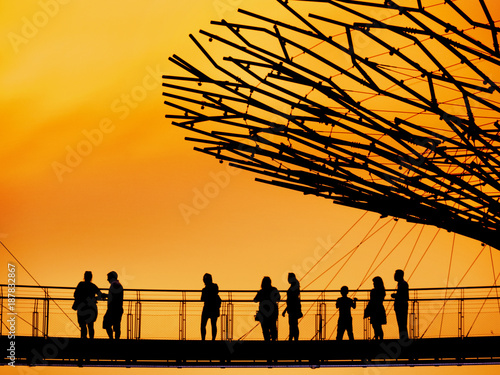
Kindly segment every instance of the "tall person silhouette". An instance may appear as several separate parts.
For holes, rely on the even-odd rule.
[[[259,309],[257,313],[256,318],[261,324],[263,335],[265,341],[277,341],[277,321],[279,312],[277,303],[280,299],[280,295],[278,291],[272,284],[270,277],[266,276],[262,280],[261,287],[254,299],[254,302],[259,302]]]
[[[394,308],[396,316],[399,331],[399,335],[400,339],[404,339],[408,338],[407,323],[408,310],[409,292],[409,287],[408,283],[404,279],[404,271],[400,269],[395,271],[394,280],[397,281],[397,292],[392,294],[391,297],[394,298]]]
[[[288,273],[288,281],[290,284],[289,290],[288,288],[287,293],[286,307],[282,314],[283,318],[288,312],[289,318],[289,341],[298,340],[299,336],[298,320],[303,316],[301,309],[300,292],[300,285],[294,273]]]
[[[374,340],[383,340],[384,336],[382,325],[387,324],[386,312],[383,304],[386,294],[385,287],[382,278],[377,276],[372,279],[374,288],[370,292],[370,299],[364,313],[364,318],[370,318],[370,322],[373,328],[374,332]]]
[[[77,286],[74,293],[74,300],[73,309],[77,310],[77,318],[81,333],[81,338],[86,338],[88,333],[90,339],[93,339],[95,334],[94,327],[94,323],[96,320],[98,314],[97,299],[101,298],[102,294],[98,287],[91,282],[93,276],[91,271],[86,271],[84,274],[84,281],[81,281]]]
[[[121,333],[121,321],[123,313],[123,298],[124,294],[122,286],[118,280],[118,274],[114,271],[112,271],[107,274],[107,279],[110,284],[109,293],[102,295],[108,299],[107,311],[103,319],[103,327],[106,331],[110,339],[113,339],[113,331],[114,333],[114,338],[119,340]]]
[[[219,289],[217,284],[213,283],[212,274],[206,273],[203,277],[203,281],[205,286],[202,290],[201,300],[204,304],[201,317],[201,336],[202,340],[205,340],[206,334],[206,326],[209,319],[211,320],[212,340],[215,340],[217,335],[217,319],[220,315],[221,300],[219,296]]]

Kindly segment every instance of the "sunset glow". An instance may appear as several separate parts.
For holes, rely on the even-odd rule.
[[[500,270],[500,252],[480,242],[433,227],[426,227],[334,204],[328,200],[254,182],[256,176],[192,150],[194,144],[183,139],[192,135],[172,125],[164,116],[171,109],[163,104],[162,74],[181,74],[168,59],[173,54],[211,70],[189,38],[201,29],[215,30],[209,21],[223,19],[242,20],[238,7],[279,17],[280,7],[274,0],[103,1],[59,0],[29,1],[3,3],[0,15],[0,51],[0,112],[2,116],[0,194],[1,198],[0,239],[40,285],[76,287],[86,270],[92,270],[97,286],[107,289],[106,273],[115,269],[125,288],[176,289],[201,290],[203,273],[210,272],[221,289],[258,290],[263,276],[270,276],[277,289],[287,290],[287,272],[295,272],[309,290],[337,289],[346,284],[351,290],[371,288],[370,271],[382,276],[388,288],[394,288],[393,270],[406,267],[410,287],[493,286]],[[177,370],[78,368],[23,368],[26,373],[71,374],[157,373]],[[432,374],[496,374],[499,369],[493,366],[442,367],[424,368]],[[412,373],[419,369],[374,368],[370,369],[322,369],[318,371],[364,374]],[[455,0],[474,18],[487,22],[479,5],[468,8],[469,0]],[[6,283],[7,264],[15,259],[1,247],[2,283]],[[16,282],[20,285],[35,285],[35,281],[19,265]],[[343,270],[339,265],[323,272],[353,249],[357,251]],[[500,22],[500,4],[495,0],[486,1],[495,21]],[[219,369],[183,369],[190,373],[221,373]],[[301,9],[322,5],[289,1]],[[361,245],[371,228],[382,229]],[[233,373],[253,373],[267,370],[226,370]],[[443,1],[425,0],[430,5],[444,8]],[[20,370],[3,367],[0,372],[13,374]],[[500,82],[499,72],[492,72],[492,80]],[[223,56],[227,53],[214,45],[215,52]],[[484,39],[491,44],[491,35],[485,34]],[[105,335],[99,324],[96,332]],[[282,374],[291,370],[271,370]]]

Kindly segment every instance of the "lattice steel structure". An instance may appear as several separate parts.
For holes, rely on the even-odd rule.
[[[500,239],[496,232],[500,223],[500,135],[500,89],[494,79],[500,69],[499,30],[484,0],[449,1],[421,0],[380,1],[344,0],[302,1],[268,0],[282,12],[273,12],[274,19],[265,12],[256,13],[240,9],[238,16],[247,22],[212,21],[218,32],[200,31],[206,43],[190,36],[205,60],[191,64],[175,54],[170,60],[185,71],[187,75],[165,76],[165,102],[170,108],[166,117],[174,119],[173,124],[201,136],[187,139],[202,145],[194,148],[237,167],[263,175],[259,181],[331,199],[335,203],[438,227],[473,238],[500,249]],[[474,10],[474,16],[468,14],[465,8]]]

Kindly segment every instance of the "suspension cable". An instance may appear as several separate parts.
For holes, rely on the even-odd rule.
[[[483,252],[486,247],[487,246],[482,246],[482,249],[471,264],[462,277],[456,286],[451,293],[444,301],[443,305],[436,314],[423,333],[419,338],[423,338],[425,334],[433,323],[437,317],[439,315],[446,305],[448,301],[449,301],[456,290],[456,287],[458,287],[464,279],[475,263]]]
[[[13,253],[8,249],[4,243],[0,240],[0,243],[3,247],[14,259],[22,268],[34,281],[40,288],[46,292],[46,294],[50,300],[52,300],[57,307],[71,322],[77,329],[80,329],[64,310],[61,307],[57,302],[57,301],[50,296],[48,292],[48,287],[46,291],[42,286],[36,279],[27,269]]]
[[[407,267],[410,260],[416,247],[422,233],[424,228],[425,228],[425,225],[422,225],[421,229],[416,240],[411,252],[410,253],[410,254],[404,267],[403,266],[403,271],[406,271],[406,267]]]
[[[451,271],[452,262],[454,250],[455,240],[455,234],[454,232],[453,237],[451,251],[447,277],[445,293],[445,300],[447,299],[448,295],[448,290],[449,282]],[[439,333],[439,337],[441,337],[442,328],[444,320],[445,310],[445,308],[443,308],[443,313],[442,313],[440,329]]]
[[[325,257],[335,248],[338,244],[363,218],[368,212],[369,211],[365,211],[361,217],[343,234],[327,252],[301,277],[299,281],[300,281],[306,277]]]
[[[440,231],[440,228],[438,228],[434,236],[430,242],[424,253],[419,260],[417,264],[412,272],[409,276],[407,280],[408,281],[410,280],[413,275],[423,259],[427,253],[435,239]]]
[[[493,290],[494,289],[498,289],[493,287],[492,287],[488,293],[474,319],[465,337],[468,337],[471,331],[481,312],[489,297]],[[495,286],[497,281],[500,276],[500,271],[499,273],[494,279]],[[497,301],[498,303],[498,298]]]

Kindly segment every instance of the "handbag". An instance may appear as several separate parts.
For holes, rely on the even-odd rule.
[[[72,309],[76,311],[78,310],[79,303],[77,303],[77,300],[74,300],[74,302],[72,306]]]
[[[366,318],[370,318],[372,311],[372,307],[370,303],[370,301],[365,308],[364,311],[364,313],[363,318],[366,319]]]

